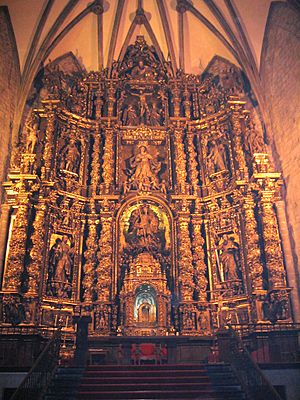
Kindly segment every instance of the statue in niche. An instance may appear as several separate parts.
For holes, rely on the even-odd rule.
[[[127,108],[124,109],[122,118],[122,122],[124,126],[136,126],[139,124],[139,120],[135,107],[131,104],[129,104]]]
[[[26,148],[26,153],[28,153],[33,154],[34,152],[37,141],[38,123],[36,123],[32,126],[34,127],[28,126],[27,127]]]
[[[157,126],[161,124],[161,115],[157,108],[157,107],[154,103],[150,111],[149,118],[149,125],[153,126]]]
[[[152,78],[153,77],[153,73],[151,69],[151,68],[146,65],[145,64],[143,59],[139,59],[138,62],[138,64],[134,67],[133,68],[131,72],[131,77],[134,79],[139,79],[139,80],[143,79]]]
[[[224,281],[239,280],[238,272],[239,258],[239,244],[235,241],[234,237],[224,234],[219,242],[217,248],[220,252],[220,256],[219,261],[222,267],[220,273],[221,277]]]
[[[148,250],[152,248],[164,247],[165,243],[164,232],[160,232],[159,227],[159,219],[155,212],[152,210],[148,204],[143,204],[132,212],[129,221],[129,226],[127,234],[126,241],[130,244],[147,249]]]
[[[211,142],[210,140],[208,147],[209,147],[209,151],[207,157],[207,164],[210,175],[219,172],[228,170],[227,163],[226,151],[226,147],[222,142],[218,143],[217,140],[212,140]]]
[[[77,147],[74,139],[71,139],[70,143],[66,145],[62,151],[61,156],[60,169],[63,170],[78,174],[78,170],[80,162],[80,153]]]
[[[71,287],[73,264],[73,250],[68,243],[69,239],[67,235],[65,235],[61,238],[56,238],[55,242],[51,248],[49,254],[49,267],[48,276],[49,290],[49,294],[60,297],[65,298],[70,297],[71,293]]]
[[[264,148],[265,146],[263,137],[262,132],[257,129],[255,123],[251,120],[247,129],[246,128],[245,137],[245,146],[248,153],[252,155],[255,153],[259,153],[264,152]]]
[[[146,145],[141,145],[138,150],[137,154],[132,156],[127,163],[128,165],[127,174],[129,177],[129,182],[131,182],[131,186],[135,186],[137,188],[142,190],[153,189],[159,189],[159,184],[157,175],[161,169],[161,163],[150,154],[147,149]]]

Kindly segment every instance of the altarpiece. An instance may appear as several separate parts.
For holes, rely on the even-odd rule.
[[[281,175],[272,166],[259,120],[246,94],[242,74],[236,67],[230,66],[219,74],[190,75],[174,69],[142,36],[138,36],[135,43],[130,45],[122,58],[114,62],[112,68],[90,73],[65,74],[56,64],[46,66],[40,97],[26,118],[6,184],[6,206],[9,210],[9,228],[1,294],[2,299],[1,324],[24,324],[43,327],[64,326],[73,334],[73,317],[87,314],[91,319],[89,335],[209,335],[218,327],[228,324],[291,321],[287,282],[274,202],[280,198]]]

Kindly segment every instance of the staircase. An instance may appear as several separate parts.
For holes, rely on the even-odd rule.
[[[76,398],[77,400],[102,399],[110,400],[117,399],[127,400],[128,399],[174,399],[229,400],[240,400],[245,398],[237,381],[229,365],[221,364],[207,365],[185,364],[169,365],[146,365],[136,366],[128,365],[124,366],[108,365],[97,365],[89,366],[84,373],[80,384]],[[64,400],[71,398],[65,396]]]
[[[45,396],[44,395],[43,400],[75,400],[77,395],[78,389],[80,382],[84,369],[82,368],[68,368],[58,368],[53,378]]]

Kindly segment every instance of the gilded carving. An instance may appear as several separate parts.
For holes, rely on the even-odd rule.
[[[44,201],[41,201],[36,210],[35,219],[33,223],[33,227],[34,231],[32,235],[31,234],[32,247],[30,251],[30,255],[31,261],[27,267],[28,277],[28,291],[27,295],[33,296],[37,296],[39,291],[39,286],[41,275],[41,266],[43,265],[45,248],[45,231],[44,227],[46,219],[46,213],[47,207]]]
[[[71,325],[72,316],[90,318],[89,335],[205,335],[223,325],[235,323],[290,321],[289,298],[274,202],[280,197],[281,178],[270,161],[257,115],[246,96],[240,70],[227,64],[220,72],[214,64],[204,76],[188,75],[167,61],[140,35],[136,41],[123,50],[121,59],[113,62],[111,68],[88,73],[67,73],[58,61],[47,64],[41,90],[28,117],[14,153],[18,153],[4,185],[6,192],[6,208],[12,211],[6,251],[2,290],[3,294],[2,322],[9,324],[22,323],[61,327],[74,339],[74,331]]]

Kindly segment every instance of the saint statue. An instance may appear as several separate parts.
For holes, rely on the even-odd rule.
[[[64,297],[68,297],[68,292],[70,288],[71,279],[73,263],[73,252],[68,243],[69,239],[67,235],[65,235],[61,238],[63,239],[57,238],[54,244],[50,250],[49,257],[49,275],[48,280],[50,284],[52,295],[58,295]]]
[[[29,126],[27,128],[26,147],[26,152],[31,154],[35,152],[34,151],[37,141],[37,135],[38,125],[36,122],[33,127]]]
[[[124,109],[122,118],[122,122],[124,126],[136,126],[139,124],[139,120],[135,109],[133,105],[131,104],[129,104],[127,108]]]
[[[151,69],[151,68],[144,64],[144,62],[141,58],[138,62],[138,64],[132,69],[131,73],[131,77],[135,79],[142,79],[149,78],[153,77],[153,73]]]
[[[226,170],[228,170],[227,164],[226,153],[226,148],[224,144],[222,143],[217,143],[217,141],[216,140],[212,140],[209,144],[210,145],[210,149],[207,158],[207,162],[209,173],[211,174]]]
[[[145,145],[141,145],[136,155],[131,157],[128,161],[128,168],[127,173],[130,177],[130,181],[138,188],[144,188],[148,187],[154,189],[159,189],[158,177],[157,176],[161,168],[161,163],[155,159],[148,151]]]
[[[160,231],[159,226],[159,219],[155,212],[151,208],[148,204],[143,204],[136,209],[132,212],[129,220],[129,224],[128,231],[126,237],[126,241],[133,246],[138,247],[144,248],[148,250],[162,248],[165,246],[165,235],[164,231]]]
[[[76,145],[74,140],[71,139],[70,143],[62,150],[60,166],[60,169],[70,171],[68,172],[78,173],[78,169],[80,162],[80,153]]]
[[[149,121],[149,125],[153,126],[157,126],[161,124],[161,115],[155,105],[153,105],[151,111],[150,110]]]
[[[227,234],[224,234],[219,243],[217,248],[221,251],[220,257],[220,261],[222,266],[224,279],[225,281],[232,280],[239,280],[238,271],[238,256],[239,246],[232,236],[228,236]]]

